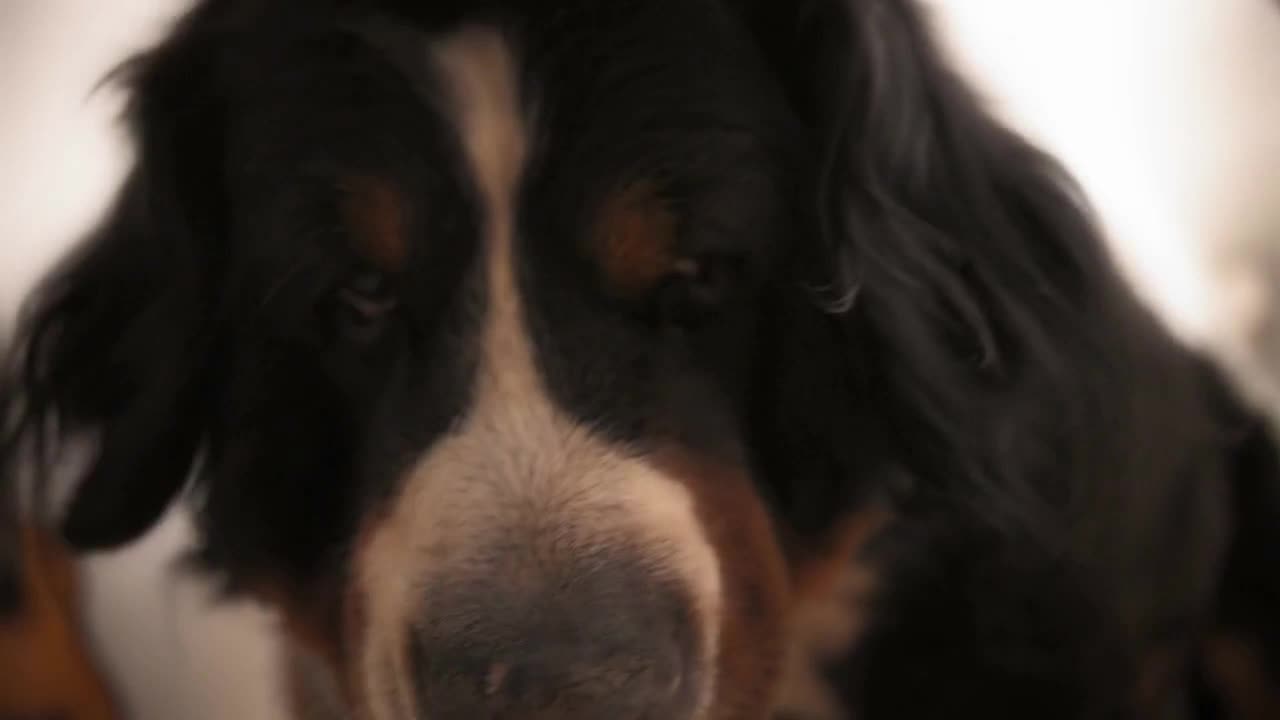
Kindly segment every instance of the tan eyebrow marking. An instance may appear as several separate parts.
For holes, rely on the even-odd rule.
[[[592,249],[609,283],[619,292],[627,295],[639,293],[651,288],[676,269],[678,261],[676,253],[677,217],[662,196],[655,182],[646,179],[633,182],[606,197],[596,215],[592,236],[594,243]]]
[[[408,258],[408,210],[402,191],[391,181],[371,175],[353,175],[343,180],[339,187],[342,193],[341,208],[344,220],[355,234],[356,249],[381,270],[392,272],[402,269]]]

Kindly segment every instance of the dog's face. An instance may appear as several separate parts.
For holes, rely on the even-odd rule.
[[[716,67],[753,61],[706,9],[642,6],[615,14],[579,8],[524,26],[465,17],[437,27],[387,18],[255,38],[281,54],[274,61],[247,52],[235,62],[264,69],[229,106],[229,270],[244,276],[230,300],[208,465],[210,476],[244,478],[234,504],[260,503],[258,486],[296,482],[288,507],[273,507],[262,519],[297,513],[264,547],[299,541],[296,525],[321,520],[322,543],[304,548],[317,567],[343,566],[340,655],[359,700],[375,718],[500,716],[613,717],[705,717],[707,709],[767,705],[773,669],[761,659],[777,657],[786,583],[780,551],[749,466],[745,416],[752,347],[753,276],[784,225],[775,201],[786,184],[770,154],[769,85]],[[214,537],[244,513],[236,508],[208,517]],[[681,41],[662,26],[679,19],[703,30]],[[316,52],[332,43],[347,47],[340,64]],[[710,65],[698,61],[707,42],[724,45]],[[621,57],[607,50],[620,42],[635,48]]]
[[[174,237],[155,237],[160,252],[136,261],[163,264],[183,282],[150,312],[167,314],[162,333],[142,340],[180,379],[182,406],[165,408],[173,424],[198,423],[204,561],[285,608],[294,631],[332,661],[352,707],[378,720],[418,717],[745,718],[766,713],[776,689],[790,578],[751,449],[751,395],[762,338],[757,310],[800,227],[791,198],[807,179],[805,141],[747,28],[714,2],[637,2],[606,10],[581,2],[529,13],[501,7],[431,16],[370,6],[320,11],[202,11],[142,71],[141,113],[171,72],[174,181],[175,212],[199,239],[181,251]],[[140,163],[147,173],[156,158],[143,138]]]
[[[2,461],[86,433],[98,446],[66,514],[63,533],[82,549],[120,545],[148,529],[194,472],[201,533],[200,564],[281,608],[292,636],[329,666],[349,713],[372,720],[479,717],[760,720],[776,709],[799,607],[844,586],[837,577],[874,522],[872,498],[911,490],[898,477],[969,478],[1020,423],[992,413],[1032,368],[1056,368],[1066,345],[1044,341],[1100,266],[1085,223],[1036,154],[989,122],[944,70],[909,4],[898,0],[653,0],[607,3],[208,0],[130,69],[138,160],[109,219],[36,299],[0,409]],[[847,650],[855,624],[811,638],[836,653]]]

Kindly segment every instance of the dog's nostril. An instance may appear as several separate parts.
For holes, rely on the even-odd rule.
[[[423,710],[430,709],[434,718],[488,717],[485,713],[539,713],[535,717],[572,718],[576,720],[652,715],[662,709],[664,718],[678,719],[685,682],[682,667],[675,653],[629,649],[625,656],[621,653],[592,657],[592,648],[579,648],[576,661],[566,648],[554,648],[545,653],[535,652],[519,660],[490,661],[442,652],[429,666],[421,685]]]
[[[485,593],[445,598],[434,596],[427,604],[432,615],[413,643],[420,704],[424,715],[436,720],[500,717],[522,717],[546,720],[620,720],[643,717],[677,720],[689,717],[697,703],[699,670],[696,635],[686,613],[672,611],[674,599],[656,600],[652,591],[637,596],[612,592],[603,596],[587,593],[568,598],[524,597],[498,601],[492,589]]]

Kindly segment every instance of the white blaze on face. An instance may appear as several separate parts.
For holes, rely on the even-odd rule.
[[[505,38],[493,29],[473,26],[433,44],[429,55],[449,94],[445,110],[456,126],[481,203],[486,298],[477,371],[469,408],[451,432],[428,449],[407,475],[386,516],[373,525],[357,554],[357,581],[364,605],[366,625],[360,664],[365,695],[373,720],[403,720],[412,716],[413,687],[405,654],[410,633],[430,611],[425,593],[435,579],[492,575],[479,559],[484,543],[511,538],[573,563],[574,555],[603,545],[639,548],[660,575],[680,583],[694,601],[707,671],[714,669],[721,613],[721,577],[718,559],[699,522],[692,494],[682,483],[598,437],[555,406],[538,371],[522,305],[515,260],[517,195],[526,156],[527,130],[521,104],[516,58]]]

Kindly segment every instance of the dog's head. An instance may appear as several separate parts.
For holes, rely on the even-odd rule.
[[[1035,352],[1034,333],[1001,298],[1015,283],[1042,282],[1046,303],[1091,264],[1055,238],[1082,225],[1034,154],[988,120],[941,67],[913,10],[898,0],[561,2],[207,1],[187,17],[161,45],[128,66],[138,158],[107,221],[33,301],[12,380],[9,447],[88,434],[98,449],[65,515],[64,535],[82,549],[116,546],[144,533],[193,476],[205,566],[283,608],[293,633],[329,662],[358,716],[387,720],[423,717],[766,718],[777,695],[790,612],[850,543],[853,515],[898,490],[903,471],[948,468],[979,433],[965,426],[1020,353]],[[1027,231],[1050,238],[1036,246],[991,248]],[[1051,251],[1055,277],[1039,277]]]

